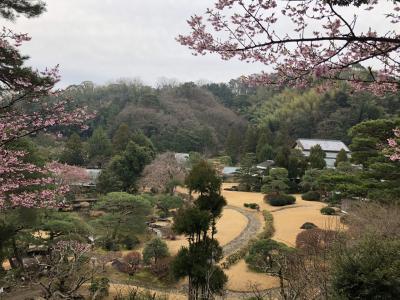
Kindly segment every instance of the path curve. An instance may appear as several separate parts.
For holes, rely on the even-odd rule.
[[[224,257],[228,256],[247,244],[251,238],[252,238],[261,230],[262,224],[258,215],[258,211],[251,211],[235,206],[229,205],[224,208],[237,211],[243,215],[247,218],[248,222],[244,230],[235,238],[223,246],[223,253]]]
[[[258,217],[259,212],[255,211],[251,211],[231,205],[227,205],[224,209],[231,209],[236,211],[240,213],[246,217],[248,221],[246,226],[244,230],[235,238],[223,246],[223,251],[224,257],[228,256],[247,244],[251,238],[253,238],[260,230],[262,226],[259,216]],[[143,288],[149,289],[156,292],[173,293],[181,295],[187,294],[187,286],[185,285],[178,288],[162,288],[154,286],[151,284],[145,284],[142,282],[134,282],[131,286],[135,286]],[[228,297],[242,298],[248,296],[249,298],[252,294],[250,291],[246,292],[242,292],[226,290],[226,293]],[[129,284],[123,284],[116,282],[112,282],[113,285],[129,286]]]

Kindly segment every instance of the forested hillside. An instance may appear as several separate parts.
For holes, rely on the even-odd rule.
[[[367,120],[397,117],[400,111],[399,96],[393,94],[384,98],[361,92],[352,93],[345,87],[323,91],[316,88],[300,89],[284,89],[278,90],[265,87],[252,88],[238,80],[231,80],[228,84],[220,83],[201,84],[189,83],[170,85],[154,88],[135,82],[122,81],[102,86],[95,86],[90,82],[85,82],[80,85],[69,87],[67,91],[68,96],[77,100],[80,105],[87,105],[89,109],[96,112],[96,118],[89,123],[89,130],[80,133],[83,139],[90,137],[96,128],[103,128],[111,140],[120,124],[126,124],[131,132],[141,132],[150,139],[158,151],[199,152],[207,156],[227,154],[236,162],[246,153],[257,153],[257,160],[274,159],[280,151],[290,148],[296,138],[312,138],[339,139],[350,145],[351,139],[347,132],[351,127]]]
[[[112,137],[119,126],[124,123],[133,131],[140,131],[149,137],[159,152],[167,150],[182,152],[195,151],[214,155],[218,150],[221,151],[226,139],[226,133],[231,127],[240,132],[246,129],[246,121],[228,108],[223,106],[212,93],[191,83],[187,83],[177,86],[166,86],[156,89],[136,83],[122,82],[96,87],[91,82],[86,82],[81,85],[70,87],[67,92],[69,97],[76,99],[82,105],[86,105],[92,110],[97,111],[95,119],[90,123],[90,130],[84,134],[90,135],[95,128],[102,127]]]

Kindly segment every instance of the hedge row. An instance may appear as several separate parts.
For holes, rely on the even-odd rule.
[[[273,223],[273,216],[269,211],[265,210],[263,210],[263,215],[265,223],[264,224],[264,228],[262,232],[258,235],[258,239],[268,239],[272,237],[275,232],[275,229]]]
[[[256,203],[244,203],[244,207],[252,209],[259,210],[259,205]]]
[[[264,209],[263,214],[265,223],[264,224],[264,228],[262,232],[255,239],[251,239],[248,243],[248,244],[244,246],[235,252],[230,255],[226,257],[225,261],[221,264],[223,269],[228,269],[246,256],[249,250],[255,242],[261,239],[268,239],[272,237],[275,231],[275,229],[273,223],[273,215],[269,212],[265,210]]]
[[[331,207],[327,206],[328,207],[324,207],[320,210],[321,214],[326,215],[335,215],[336,213],[335,209]]]

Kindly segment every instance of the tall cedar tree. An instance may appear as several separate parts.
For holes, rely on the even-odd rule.
[[[325,162],[326,153],[322,150],[321,146],[317,144],[310,149],[310,154],[308,158],[309,163],[311,168],[320,169],[322,169],[326,167],[326,160]]]
[[[173,265],[173,270],[176,277],[181,278],[188,277],[189,281],[188,299],[212,299],[215,294],[221,294],[228,278],[217,264],[222,258],[222,249],[214,238],[216,231],[216,220],[221,216],[222,210],[226,203],[224,197],[220,194],[221,180],[214,169],[205,161],[200,161],[192,170],[189,174],[186,181],[188,189],[196,192],[200,194],[192,207],[181,209],[175,217],[174,222],[174,229],[177,233],[186,235],[189,243],[189,247],[182,247],[175,259]]]

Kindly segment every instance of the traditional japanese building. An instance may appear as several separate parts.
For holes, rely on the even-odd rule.
[[[349,149],[342,141],[338,140],[313,139],[305,139],[297,139],[294,148],[301,150],[303,154],[307,157],[310,155],[310,151],[313,146],[319,145],[326,154],[326,158],[325,159],[327,168],[334,168],[335,160],[336,162],[336,157],[340,151],[340,150],[344,149],[346,152],[348,157],[351,158],[351,153]]]

